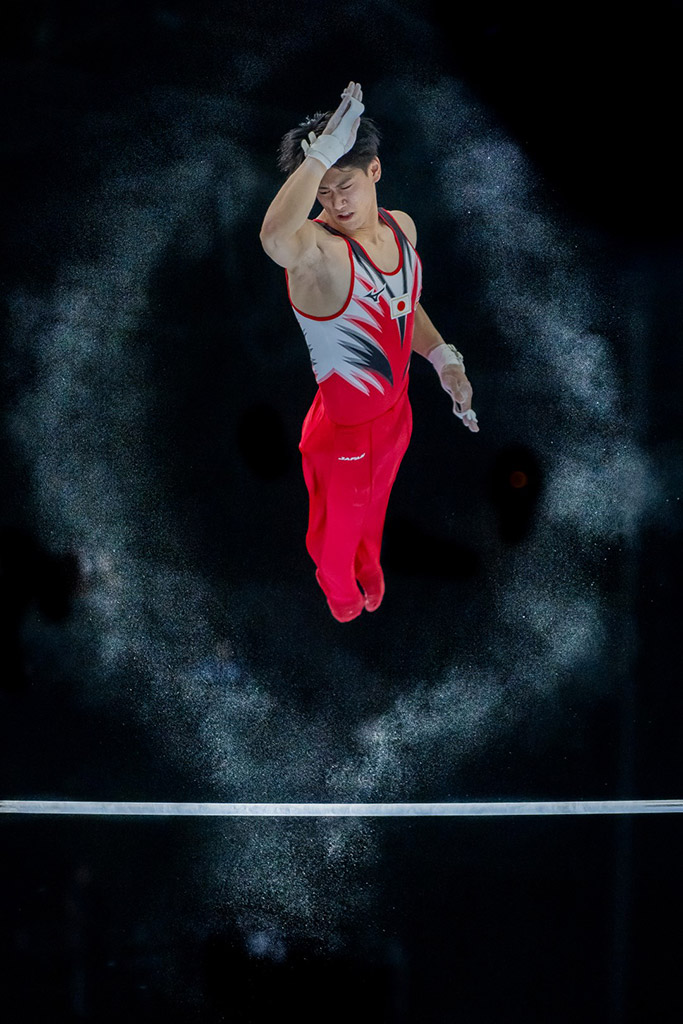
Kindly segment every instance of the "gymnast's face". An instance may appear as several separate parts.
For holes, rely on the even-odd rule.
[[[323,176],[318,190],[317,197],[325,212],[325,219],[330,225],[347,234],[351,234],[377,221],[376,183],[381,175],[380,159],[376,157],[371,162],[366,171],[355,167],[339,168],[333,165]]]

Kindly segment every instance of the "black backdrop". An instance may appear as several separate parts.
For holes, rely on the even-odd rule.
[[[111,3],[91,9],[77,4],[23,4],[2,41],[5,124],[2,596],[2,797],[176,800],[387,800],[680,798],[678,635],[681,476],[679,415],[681,220],[677,150],[680,3],[624,9],[580,4],[561,12],[490,5],[453,13],[436,4],[353,4]],[[2,819],[2,997],[11,1020],[261,1021],[288,1007],[299,1019],[388,1021],[679,1020],[681,1009],[675,974],[681,948],[669,929],[681,911],[679,817],[546,818],[360,823]],[[282,276],[258,246],[259,220],[280,182],[273,160],[279,136],[306,113],[333,105],[348,78],[358,79],[384,132],[381,203],[414,214],[425,271],[424,303],[439,328],[465,352],[483,431],[475,440],[454,423],[427,368],[415,365],[411,387],[416,429],[388,513],[383,559],[389,588],[381,611],[342,628],[328,618],[303,547],[306,505],[295,445],[314,388],[304,346],[286,304]],[[525,490],[509,486],[513,469],[527,474]]]

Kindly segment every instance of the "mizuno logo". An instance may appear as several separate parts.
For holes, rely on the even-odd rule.
[[[379,290],[372,292],[367,293],[366,297],[371,299],[377,303],[379,299],[379,297],[386,288],[386,281]]]
[[[360,460],[365,457],[366,452],[356,456],[339,456],[337,461],[356,461]]]

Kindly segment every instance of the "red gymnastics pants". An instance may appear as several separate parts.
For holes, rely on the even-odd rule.
[[[365,608],[375,610],[384,595],[384,584],[380,561],[382,535],[389,496],[401,462],[409,443],[412,427],[412,414],[407,391],[407,389],[392,408],[373,420],[353,426],[342,426],[331,421],[325,412],[319,390],[304,421],[300,446],[304,476],[309,495],[309,524],[305,544],[317,568],[316,577],[326,596],[333,615],[342,622],[354,618]],[[358,588],[358,582],[364,590],[364,598]]]

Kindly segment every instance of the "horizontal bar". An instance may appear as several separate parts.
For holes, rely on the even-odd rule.
[[[287,803],[137,802],[49,800],[1,800],[0,813],[10,814],[119,816],[138,815],[173,817],[188,816],[245,817],[411,817],[415,816],[444,817],[458,816],[469,817],[500,816],[677,813],[683,812],[683,800],[610,800],[576,801],[469,802],[419,803]]]

